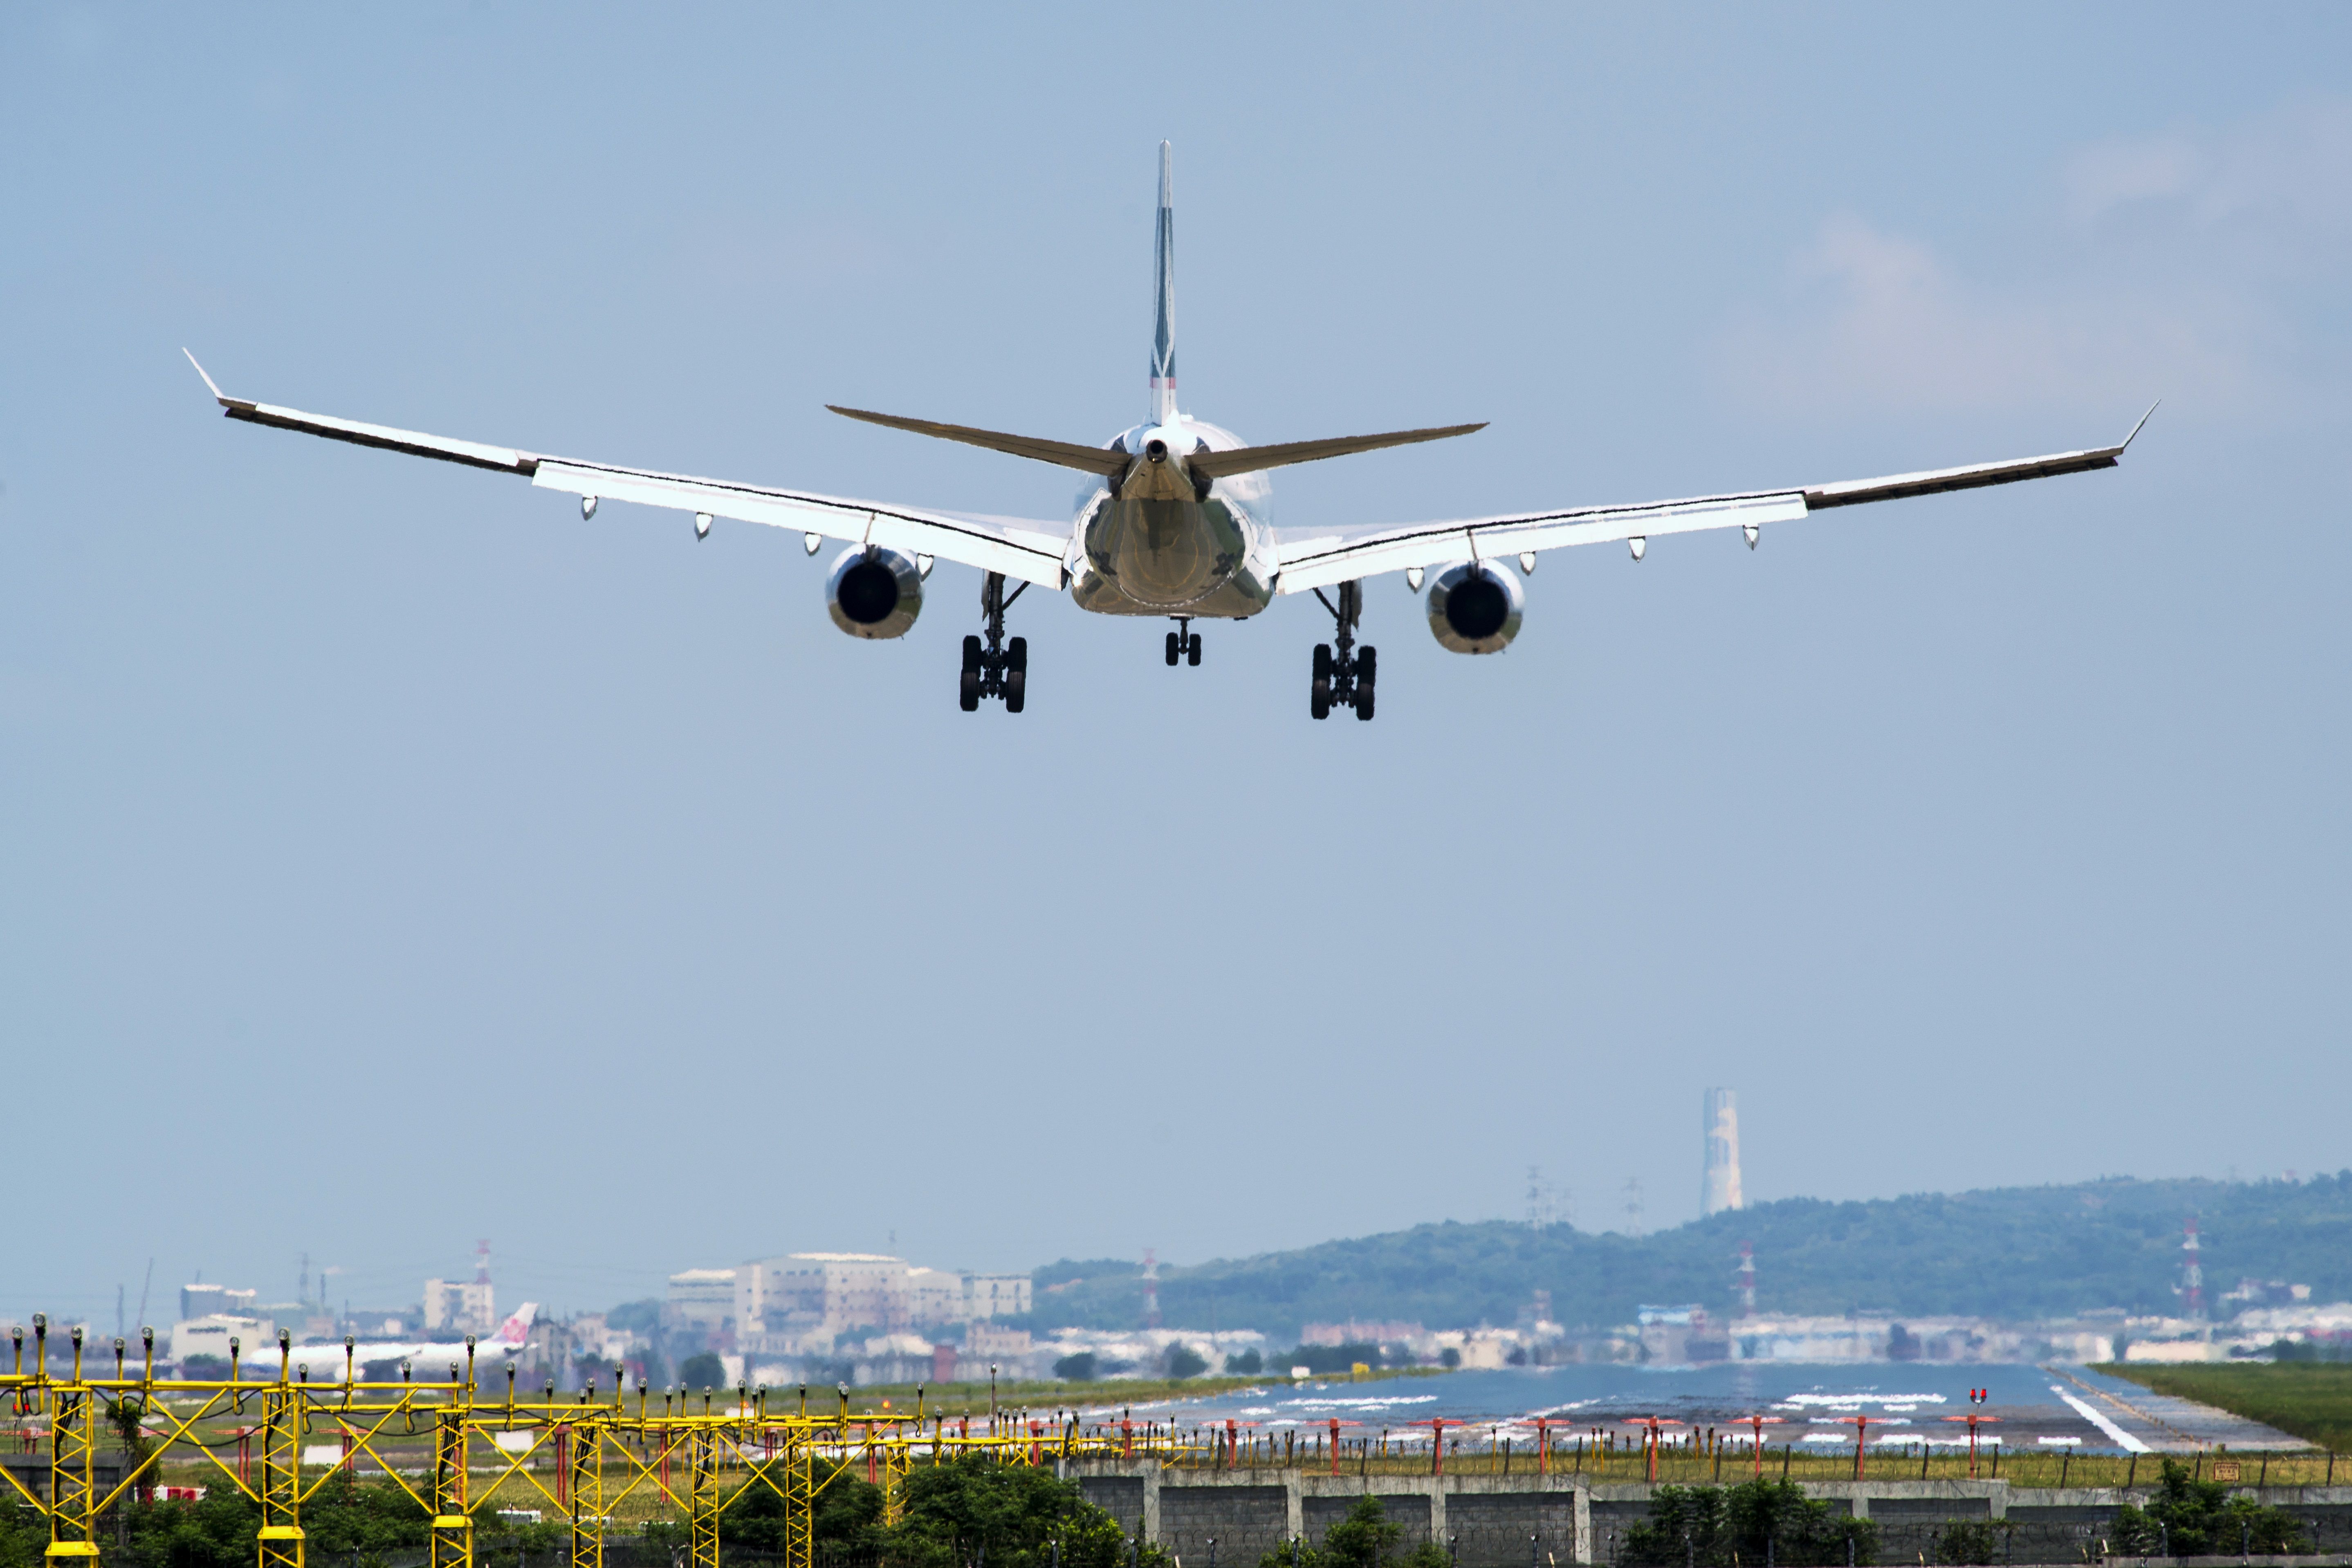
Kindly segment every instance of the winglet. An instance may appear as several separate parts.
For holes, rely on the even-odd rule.
[[[2160,398],[2144,414],[2127,436],[2125,441],[2117,449],[2118,456],[2126,449],[2160,404]]]
[[[232,400],[226,397],[209,375],[194,359],[192,353],[184,346],[183,352],[218,403],[225,406],[229,405]]]

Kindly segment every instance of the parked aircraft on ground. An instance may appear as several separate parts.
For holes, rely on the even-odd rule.
[[[1877,479],[1634,504],[1591,506],[1393,526],[1278,531],[1270,525],[1270,468],[1471,433],[1480,423],[1257,446],[1177,409],[1173,321],[1173,223],[1169,146],[1162,142],[1157,238],[1157,307],[1150,379],[1150,417],[1097,447],[845,408],[836,414],[1075,468],[1087,474],[1072,522],[982,517],[563,458],[307,413],[227,396],[196,366],[227,417],[527,477],[537,486],[579,495],[583,520],[609,499],[692,512],[698,539],[720,517],[801,531],[812,556],[830,539],[844,542],[825,581],[827,608],[842,631],[861,638],[897,638],[914,626],[935,559],[980,569],[982,630],[963,639],[959,702],[967,712],[993,698],[1015,713],[1025,707],[1026,638],[1005,637],[1005,611],[1031,584],[1068,593],[1079,607],[1100,614],[1170,617],[1164,660],[1198,666],[1203,650],[1194,620],[1252,618],[1282,595],[1312,592],[1335,618],[1335,640],[1313,650],[1309,713],[1320,721],[1337,705],[1371,720],[1377,691],[1377,650],[1355,646],[1366,576],[1401,570],[1425,598],[1428,626],[1442,647],[1467,655],[1501,652],[1520,631],[1526,603],[1522,580],[1546,549],[1623,541],[1638,562],[1654,535],[1739,527],[1752,550],[1762,528],[1822,510],[2114,467],[2139,428],[2113,447]]]
[[[451,1363],[464,1368],[467,1360],[467,1346],[461,1342],[346,1342],[336,1343],[291,1346],[288,1352],[289,1375],[306,1373],[310,1381],[341,1381],[349,1368],[353,1376],[364,1376],[371,1364],[384,1371],[390,1363],[411,1363],[414,1377],[420,1382],[446,1381]],[[526,1301],[490,1335],[477,1341],[472,1350],[478,1375],[504,1363],[524,1349],[539,1304]],[[243,1364],[247,1373],[258,1369],[274,1378],[278,1362],[272,1346],[247,1352]]]

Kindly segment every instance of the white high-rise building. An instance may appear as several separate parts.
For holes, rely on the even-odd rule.
[[[1741,1184],[1736,1094],[1731,1089],[1714,1088],[1705,1090],[1703,1107],[1704,1158],[1701,1202],[1702,1216],[1745,1207]]]

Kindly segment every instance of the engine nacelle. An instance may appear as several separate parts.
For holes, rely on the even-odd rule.
[[[851,546],[837,558],[830,571],[825,589],[828,611],[838,628],[854,637],[871,639],[893,638],[905,635],[917,622],[922,601],[922,574],[915,559],[885,547]]]
[[[1448,650],[1466,654],[1487,654],[1502,651],[1519,633],[1524,613],[1524,594],[1518,576],[1500,563],[1460,563],[1444,569],[1431,580],[1427,594],[1427,614],[1433,637]]]

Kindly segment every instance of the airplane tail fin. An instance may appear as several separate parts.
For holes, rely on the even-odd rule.
[[[538,1303],[525,1302],[504,1321],[492,1338],[494,1344],[519,1349],[525,1344],[538,1309]]]
[[[1175,416],[1175,360],[1173,343],[1173,258],[1172,187],[1170,142],[1160,144],[1160,174],[1156,246],[1156,304],[1154,338],[1150,371],[1151,418],[1155,425],[1164,425]]]

